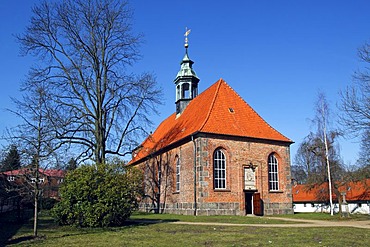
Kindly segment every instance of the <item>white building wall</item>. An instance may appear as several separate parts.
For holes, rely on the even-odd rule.
[[[330,206],[324,203],[293,203],[293,209],[295,213],[311,213],[315,212],[320,213],[330,213]],[[357,214],[355,213],[364,214],[370,214],[370,202],[366,202],[364,203],[348,203],[348,209],[351,214]],[[339,207],[338,203],[334,203],[334,213],[338,213],[339,211]]]

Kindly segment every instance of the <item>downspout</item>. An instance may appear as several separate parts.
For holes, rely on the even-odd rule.
[[[194,139],[194,137],[192,134],[191,139],[192,140],[194,147],[194,216],[198,215],[197,214],[197,197],[196,192],[197,194],[196,188],[197,178],[196,180],[197,175],[196,166],[196,157],[197,159],[196,152],[196,143]]]

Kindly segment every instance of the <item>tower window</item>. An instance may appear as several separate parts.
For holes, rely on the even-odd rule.
[[[182,99],[188,99],[190,98],[190,94],[189,85],[188,83],[184,83],[182,86]]]
[[[176,102],[179,98],[180,100],[180,86],[177,86],[176,89]]]

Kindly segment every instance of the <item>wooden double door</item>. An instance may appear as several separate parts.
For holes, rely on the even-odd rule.
[[[254,192],[245,192],[245,207],[246,215],[251,214],[262,216],[263,214],[263,203],[260,197],[260,193]]]

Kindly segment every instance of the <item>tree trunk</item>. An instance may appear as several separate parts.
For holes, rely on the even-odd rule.
[[[338,190],[337,189],[338,194],[337,192],[336,195],[338,199],[339,213],[339,214],[342,218],[343,215],[343,212],[342,207],[343,203],[342,198]]]
[[[332,186],[331,175],[329,157],[329,150],[327,136],[327,130],[328,112],[327,107],[324,96],[322,94],[319,99],[320,103],[320,107],[322,126],[322,130],[325,148],[325,156],[327,168],[328,181],[329,191],[330,210],[331,216],[333,216],[334,208],[333,209],[332,190]]]
[[[324,121],[324,129],[323,133],[324,135],[325,151],[325,155],[327,166],[328,181],[329,191],[330,210],[331,216],[333,216],[334,212],[332,196],[332,188],[331,173],[330,169],[329,154],[328,144],[327,140],[326,131],[326,125]]]
[[[35,186],[34,195],[34,220],[33,233],[34,237],[37,237],[38,233],[38,176],[36,176]],[[38,170],[36,173],[38,174]]]

